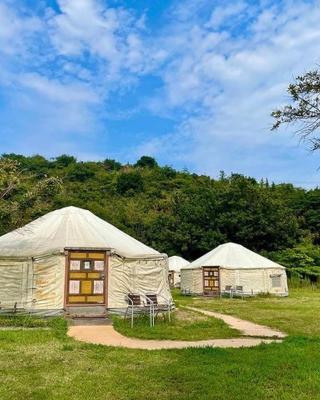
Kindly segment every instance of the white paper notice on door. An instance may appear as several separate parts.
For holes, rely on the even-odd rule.
[[[91,268],[91,262],[89,261],[84,261],[84,269],[86,270]]]
[[[70,280],[69,283],[69,294],[79,294],[80,292],[80,281],[76,280]]]
[[[99,280],[95,280],[94,283],[94,294],[103,294],[104,282],[105,281]]]
[[[71,260],[70,263],[70,270],[80,270],[80,260]]]
[[[104,261],[99,260],[95,260],[94,263],[94,269],[98,271],[103,271],[104,269]]]

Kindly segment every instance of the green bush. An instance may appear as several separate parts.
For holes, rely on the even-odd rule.
[[[156,161],[153,157],[147,156],[143,156],[136,162],[135,166],[140,167],[154,168],[158,166],[157,162]]]
[[[117,192],[121,195],[131,195],[137,193],[142,192],[144,188],[143,180],[141,176],[138,172],[132,171],[134,172],[129,172],[123,173],[117,177]]]

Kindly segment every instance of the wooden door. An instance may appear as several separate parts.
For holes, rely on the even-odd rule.
[[[203,294],[207,296],[218,296],[220,293],[220,284],[219,267],[203,267]]]
[[[169,271],[168,277],[169,281],[169,286],[170,288],[174,288],[174,271]]]
[[[107,257],[105,252],[81,251],[70,251],[67,258],[66,273],[66,305],[75,305],[79,306],[84,305],[106,305],[107,296],[106,291],[106,287]]]

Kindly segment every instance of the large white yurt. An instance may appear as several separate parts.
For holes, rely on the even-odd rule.
[[[0,308],[4,309],[13,305],[30,312],[40,312],[44,314],[57,314],[66,310],[71,313],[75,310],[84,310],[88,307],[119,311],[127,307],[125,296],[130,293],[141,294],[159,294],[169,301],[171,297],[168,281],[168,257],[162,254],[131,237],[87,210],[74,207],[67,207],[49,213],[41,217],[21,228],[0,237]]]
[[[260,293],[269,293],[282,296],[288,296],[288,291],[286,271],[284,267],[238,244],[232,243],[227,243],[219,246],[188,265],[181,269],[181,290],[185,293],[213,296],[226,292],[238,291],[246,295],[252,295]]]
[[[171,288],[178,287],[180,287],[180,283],[181,279],[180,276],[180,272],[181,268],[185,267],[190,264],[189,261],[185,260],[183,257],[177,256],[172,256],[168,258],[169,268],[169,276],[168,274],[169,280],[169,284]]]

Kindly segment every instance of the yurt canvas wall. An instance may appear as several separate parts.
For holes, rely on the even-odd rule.
[[[253,252],[240,245],[232,243],[227,243],[218,247],[196,260],[187,267],[181,269],[181,288],[182,292],[195,294],[216,295],[237,287],[241,287],[244,294],[251,295],[262,293],[269,293],[282,296],[288,295],[287,277],[284,267]]]
[[[47,314],[56,313],[63,310],[64,306],[65,268],[65,255],[53,254],[52,255],[30,258],[0,258],[0,305],[1,309],[9,309],[13,308],[15,304],[20,309],[24,309],[30,311],[37,311],[41,312],[46,311]]]
[[[162,256],[158,257],[152,256],[136,259],[123,258],[115,254],[110,259],[110,265],[108,281],[108,290],[109,296],[108,309],[117,309],[126,307],[127,303],[125,301],[123,293],[157,294],[163,296],[167,299],[171,299],[171,295],[168,283],[168,265],[167,258]]]
[[[168,258],[169,268],[169,284],[171,288],[178,287],[180,287],[180,280],[181,282],[180,274],[181,268],[185,267],[190,264],[188,261],[183,258],[179,256],[172,256]]]
[[[129,292],[142,294],[155,293],[170,301],[171,297],[168,281],[168,260],[166,255],[161,254],[122,232],[88,211],[73,207],[68,207],[50,213],[27,225],[0,238],[0,311],[15,306],[33,312],[40,312],[46,314],[54,314],[61,313],[68,306],[102,305],[109,309],[121,310],[128,306],[124,298]]]

